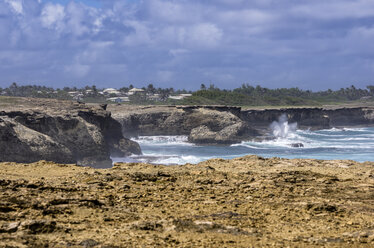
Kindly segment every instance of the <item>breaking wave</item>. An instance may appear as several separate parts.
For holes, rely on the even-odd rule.
[[[143,162],[157,164],[165,164],[172,165],[189,163],[194,164],[213,158],[219,158],[230,159],[251,154],[267,157],[302,158],[329,159],[349,159],[359,161],[374,161],[374,127],[360,128],[335,128],[316,131],[306,130],[297,130],[297,124],[289,124],[286,118],[282,117],[276,122],[271,125],[271,133],[275,139],[260,141],[248,141],[229,146],[199,146],[188,143],[187,136],[142,136],[135,139],[140,145],[144,155],[124,158],[113,158],[114,162]],[[300,144],[294,148],[292,144]]]

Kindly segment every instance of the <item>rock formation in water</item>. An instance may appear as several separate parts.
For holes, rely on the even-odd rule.
[[[252,138],[257,135],[257,132],[253,129],[249,127],[245,122],[239,122],[234,124],[227,126],[218,131],[213,131],[208,127],[204,125],[198,127],[191,130],[191,132],[188,137],[188,140],[193,143],[198,144],[228,145],[229,144],[239,143],[243,140]]]
[[[29,162],[33,162],[41,160],[46,160],[61,163],[77,163],[82,165],[101,166],[111,166],[111,161],[110,156],[126,156],[132,154],[140,154],[141,152],[138,144],[123,137],[122,132],[121,125],[111,117],[110,113],[99,107],[89,107],[83,104],[66,101],[31,99],[24,98],[21,104],[5,107],[0,113],[0,161]]]
[[[230,144],[240,142],[240,140],[253,137],[258,134],[237,116],[240,112],[240,108],[232,107],[209,106],[203,107],[196,106],[170,107],[165,106],[159,107],[137,107],[128,111],[131,107],[121,110],[121,106],[111,106],[110,110],[113,111],[113,117],[122,124],[124,135],[130,137],[140,135],[189,135],[189,140],[194,143],[203,144]]]

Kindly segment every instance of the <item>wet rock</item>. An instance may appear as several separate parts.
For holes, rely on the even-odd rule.
[[[305,146],[301,143],[293,143],[291,144],[290,145],[290,146],[296,148],[301,148]]]

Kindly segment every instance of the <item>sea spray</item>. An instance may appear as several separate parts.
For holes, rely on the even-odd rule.
[[[374,161],[374,127],[356,128],[335,129],[317,130],[304,130],[296,129],[296,125],[288,123],[287,116],[277,120],[270,132],[277,129],[287,137],[283,138],[279,135],[273,139],[261,141],[246,141],[239,144],[228,146],[200,146],[188,143],[186,136],[140,136],[138,139],[143,152],[143,156],[135,156],[116,158],[112,158],[114,162],[147,162],[157,164],[171,164],[198,163],[213,158],[219,158],[230,159],[251,154],[267,157],[301,158],[322,159],[349,159],[363,162],[366,161]],[[301,143],[304,145],[303,149],[290,147],[290,144]]]
[[[290,133],[294,133],[296,131],[297,127],[297,123],[288,123],[288,118],[286,114],[282,114],[278,119],[278,121],[273,121],[273,122],[270,126],[273,135],[278,138],[286,138]]]

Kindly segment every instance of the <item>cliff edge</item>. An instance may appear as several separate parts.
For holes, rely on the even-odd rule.
[[[98,106],[95,107],[76,102],[55,100],[41,99],[18,98],[16,104],[9,104],[5,106],[1,106],[0,113],[0,161],[7,162],[33,162],[41,160],[46,160],[61,163],[76,163],[80,165],[86,165],[104,167],[110,167],[112,162],[109,156],[126,156],[132,154],[140,154],[141,152],[138,144],[123,137],[120,124],[112,118],[109,112]]]

